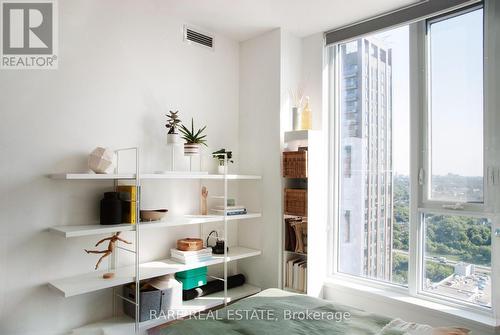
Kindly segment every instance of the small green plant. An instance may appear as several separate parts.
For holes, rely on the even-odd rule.
[[[177,130],[181,123],[181,121],[178,116],[178,111],[174,112],[170,110],[169,113],[170,114],[166,114],[167,118],[167,123],[165,126],[168,130],[168,134],[177,134],[176,130]]]
[[[189,129],[182,124],[180,126],[179,130],[182,134],[182,138],[186,141],[187,144],[201,144],[207,146],[205,138],[206,138],[206,135],[202,135],[204,130],[206,129],[206,125],[205,127],[198,129],[195,133],[194,126],[194,122],[192,117],[191,128],[192,129]]]
[[[217,159],[219,163],[220,166],[224,165],[225,159],[227,155],[227,158],[228,162],[233,163],[235,162],[232,159],[232,151],[225,151],[227,150],[223,148],[221,149],[216,151],[212,153],[213,158]]]

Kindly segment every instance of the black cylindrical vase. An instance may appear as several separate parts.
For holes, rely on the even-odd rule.
[[[122,202],[119,197],[120,193],[118,192],[105,192],[104,197],[100,203],[100,225],[107,225],[118,224],[122,223]]]

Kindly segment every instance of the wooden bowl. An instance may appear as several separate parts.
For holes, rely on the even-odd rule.
[[[140,210],[140,217],[141,221],[157,221],[161,220],[165,216],[168,211],[167,209],[157,209],[155,210]]]
[[[183,238],[185,239],[181,239],[177,240],[177,249],[181,251],[197,251],[203,249],[203,241],[202,239],[194,238]]]

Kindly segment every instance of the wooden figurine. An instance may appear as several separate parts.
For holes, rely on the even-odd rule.
[[[200,204],[200,209],[201,215],[208,215],[207,202],[208,193],[208,189],[204,186],[203,186],[201,191]]]
[[[127,244],[133,244],[119,237],[120,233],[119,231],[112,236],[101,240],[96,243],[95,246],[96,247],[102,243],[106,241],[109,241],[107,249],[101,251],[97,250],[90,250],[84,249],[87,254],[103,254],[99,259],[95,266],[95,270],[97,270],[100,264],[104,258],[110,255],[114,252],[116,245],[116,241],[120,241]]]

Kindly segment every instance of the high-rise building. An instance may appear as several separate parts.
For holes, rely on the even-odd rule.
[[[362,38],[352,42],[343,44],[340,48],[341,66],[340,99],[341,103],[340,110],[342,114],[341,134],[342,158],[341,179],[341,207],[339,233],[340,252],[339,267],[341,272],[386,280],[391,280],[393,199],[392,138],[392,64],[391,49],[386,48],[381,41],[369,38]]]

